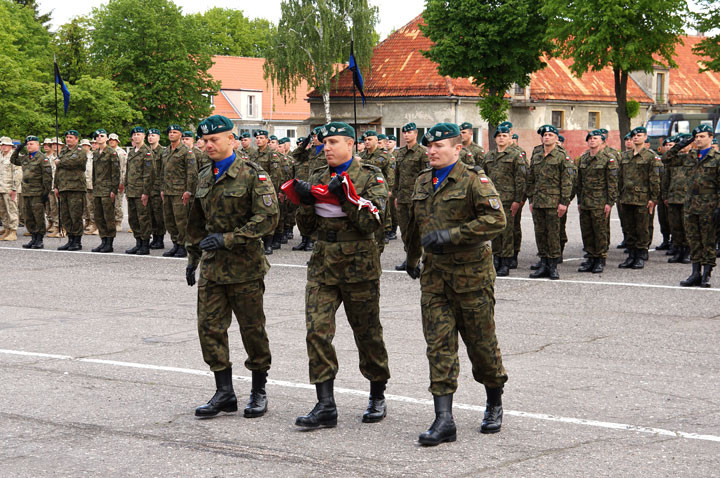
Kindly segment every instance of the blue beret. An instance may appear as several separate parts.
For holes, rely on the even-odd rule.
[[[474,126],[470,123],[468,122],[464,122],[460,125],[459,129],[461,130],[472,129],[473,127]]]
[[[587,141],[593,136],[601,136],[604,142],[606,139],[605,133],[602,132],[607,130],[597,129],[589,132],[588,133],[585,140]]]
[[[423,135],[421,142],[425,147],[429,143],[441,140],[448,139],[460,136],[460,129],[456,124],[444,122],[435,125]]]
[[[379,134],[378,137],[379,140],[387,139],[387,135],[383,134]]]
[[[402,130],[402,132],[406,132],[414,130],[417,130],[417,127],[415,123],[413,122],[409,122],[411,123],[408,123],[401,128]]]
[[[232,132],[234,140],[238,140],[240,139],[238,135],[237,134],[233,132],[233,134]]]
[[[176,124],[172,124],[168,126],[166,130],[166,134],[173,130],[174,130],[178,131],[182,133],[184,130],[185,129],[181,126]]]
[[[131,135],[135,133],[145,133],[146,131],[144,127],[140,126],[135,126],[131,131]]]
[[[693,129],[691,133],[693,137],[700,133],[706,132],[711,134],[712,136],[714,133],[712,127],[706,124],[701,124]]]
[[[266,130],[257,130],[253,132],[254,137],[263,136],[269,136],[269,132]]]
[[[312,134],[317,135],[322,127],[323,126],[318,126],[314,128],[313,127]]]
[[[80,135],[78,131],[73,129],[69,129],[71,130],[66,131],[64,135],[65,136],[71,135],[74,136],[78,138],[80,137]]]
[[[630,139],[632,138],[632,134],[630,132],[626,134],[623,139],[626,140]]]
[[[607,138],[609,131],[607,129],[603,128],[596,130],[598,131]]]
[[[332,122],[320,127],[318,134],[318,140],[321,141],[328,137],[335,136],[345,136],[350,138],[355,139],[355,131],[353,127],[346,123],[342,122]]]
[[[302,143],[305,139],[305,137],[298,137],[296,140],[296,144],[298,144]]]
[[[538,134],[542,136],[544,134],[548,132],[555,134],[559,136],[559,131],[555,126],[546,124],[546,125],[541,126],[537,131]]]
[[[512,135],[512,139],[519,139],[518,133],[517,135],[516,133]]]
[[[212,115],[199,123],[197,130],[198,137],[206,135],[232,131],[234,125],[230,119],[221,115]]]
[[[559,142],[564,143],[565,141],[565,140],[564,136],[560,135],[558,135],[558,138]]]

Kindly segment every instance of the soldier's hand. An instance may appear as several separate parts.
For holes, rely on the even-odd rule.
[[[18,151],[21,151],[27,144],[27,140],[24,140],[18,147]]]
[[[191,197],[191,193],[187,191],[182,194],[182,199],[184,207],[185,205],[186,207]]]
[[[301,144],[301,146],[303,149],[307,149],[312,139],[312,134],[309,134],[303,141]]]
[[[196,266],[188,265],[186,267],[186,281],[188,285],[192,287],[196,283],[195,274]]]
[[[690,136],[685,138],[681,140],[677,143],[678,147],[679,150],[683,150],[694,142],[694,137]]]
[[[335,195],[338,199],[341,205],[348,200],[344,190],[342,181],[339,175],[336,175],[330,182],[328,185],[328,190]]]
[[[418,279],[420,275],[420,269],[419,265],[413,266],[406,262],[406,271],[409,276],[414,280]]]
[[[514,218],[522,205],[519,202],[513,202],[511,205],[511,214]]]
[[[300,180],[296,179],[293,184],[294,189],[298,195],[302,204],[311,205],[315,204],[316,200],[315,196],[312,193],[312,186],[307,182]]]
[[[226,249],[224,239],[222,233],[211,233],[200,242],[199,245],[200,249],[207,251],[211,251],[221,249]]]
[[[429,248],[433,246],[437,246],[451,243],[450,230],[438,230],[430,232],[421,238],[421,245],[425,248]]]
[[[716,228],[720,228],[720,207],[714,209],[714,211],[712,217],[713,224],[714,224]]]
[[[148,199],[149,199],[148,195],[144,194],[141,197],[141,201],[143,205],[144,206],[146,207],[148,203]]]
[[[653,213],[655,206],[655,202],[651,200],[649,201],[648,202],[647,207],[649,211],[649,214],[653,214]]]
[[[54,188],[54,194],[57,200],[58,197],[59,199],[59,192],[58,188]]]
[[[605,218],[607,218],[609,217],[611,212],[612,206],[608,204],[607,203],[604,207],[604,214]]]
[[[114,192],[110,192],[110,198],[113,203],[115,200],[115,194]]]
[[[567,212],[568,206],[561,204],[559,204],[557,210],[559,219],[560,218],[562,218],[565,214]]]

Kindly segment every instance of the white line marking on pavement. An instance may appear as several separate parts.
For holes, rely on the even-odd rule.
[[[714,442],[720,442],[720,436],[693,433],[650,427],[569,417],[555,416],[546,414],[508,410],[504,410],[504,415],[554,422],[632,432]],[[74,357],[68,355],[50,354],[4,349],[0,349],[1,354],[62,360],[130,368],[152,370],[212,377],[212,372],[193,369],[128,362],[110,360]],[[428,406],[433,404],[432,400],[414,398],[405,396],[386,394],[386,400]],[[268,379],[268,384],[285,387],[312,390],[316,389],[313,385],[288,381]],[[454,408],[484,413],[484,406],[455,403]],[[368,392],[361,390],[345,388],[334,388],[337,393],[361,396],[366,396]],[[234,379],[251,383],[251,377],[233,375]]]
[[[499,277],[495,280],[504,281],[502,280],[537,282],[550,282],[560,284],[574,284],[628,287],[665,289],[689,291],[700,291],[714,293],[720,292],[720,288],[714,288],[686,287],[657,284],[598,281],[569,280],[561,279],[552,281],[549,279],[532,279],[525,277]],[[151,259],[172,260],[187,261],[187,258],[166,257],[149,255],[143,256],[139,256],[121,253],[94,253],[86,251],[78,251],[74,252],[60,251],[49,249],[23,249],[12,247],[0,247],[0,250],[8,250],[26,252],[54,253],[65,254],[88,254],[97,257],[104,257],[109,256],[142,259]],[[271,263],[271,267],[303,268],[307,268],[307,265],[297,264]],[[383,270],[382,273],[402,274],[406,274],[406,271],[387,270]],[[565,261],[575,260],[577,259],[568,259]]]

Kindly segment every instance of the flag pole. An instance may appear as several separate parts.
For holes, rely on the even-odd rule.
[[[355,149],[356,155],[358,152],[358,139],[357,141],[358,135],[357,117],[356,104],[356,93],[357,95],[354,79],[354,72],[352,72],[353,76],[353,102],[354,122],[353,126],[355,130],[356,139],[355,144]],[[351,57],[354,56],[353,43],[354,43],[353,34],[351,31]]]
[[[55,53],[54,56],[54,75],[55,79],[54,84],[55,106],[55,132],[56,134],[55,139],[56,155],[56,159],[59,158],[59,131],[58,112],[57,97],[58,75],[58,70]],[[57,198],[56,198],[58,206],[58,233],[61,238],[63,236],[62,232],[61,209],[59,194]],[[53,186],[53,191],[50,192],[54,195],[55,184]],[[54,183],[54,177],[52,182]]]

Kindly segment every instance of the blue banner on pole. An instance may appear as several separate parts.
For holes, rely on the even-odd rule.
[[[361,96],[363,105],[364,107],[366,100],[363,89],[363,78],[360,71],[355,59],[353,49],[353,43],[351,40],[351,48],[349,62],[349,68],[352,72],[353,76],[353,82],[354,86],[359,92]]]
[[[64,109],[64,113],[66,116],[69,105],[70,99],[70,93],[63,81],[60,74],[58,66],[56,61],[54,62],[55,82],[56,84],[60,85],[63,96]]]

